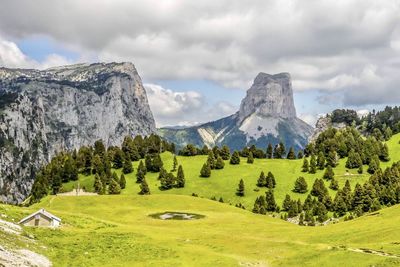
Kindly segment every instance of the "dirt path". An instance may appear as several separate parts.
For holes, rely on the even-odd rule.
[[[347,250],[354,252],[366,254],[370,254],[384,257],[395,258],[400,258],[400,256],[398,255],[387,253],[383,251],[380,251],[363,248],[347,248]]]

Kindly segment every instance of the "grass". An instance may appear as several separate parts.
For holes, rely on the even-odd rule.
[[[255,197],[266,190],[254,191],[257,179],[261,170],[273,172],[277,181],[275,193],[279,205],[288,191],[294,197],[303,199],[305,195],[291,193],[295,179],[302,174],[308,182],[310,188],[315,178],[323,177],[321,170],[315,175],[300,173],[302,160],[255,160],[254,164],[247,164],[243,158],[239,166],[226,164],[225,170],[213,170],[211,178],[199,178],[199,170],[206,159],[205,155],[196,157],[178,157],[179,163],[183,165],[187,182],[185,188],[160,191],[158,187],[157,174],[151,173],[146,176],[152,192],[150,196],[137,195],[139,188],[135,181],[135,174],[127,175],[127,187],[121,195],[85,196],[48,196],[39,203],[27,208],[4,205],[0,205],[0,213],[8,215],[7,219],[17,221],[40,208],[44,208],[62,218],[62,228],[54,230],[46,229],[25,228],[25,236],[34,236],[35,242],[26,242],[22,239],[11,236],[0,231],[0,245],[8,247],[27,247],[49,257],[55,266],[300,266],[400,266],[400,258],[386,257],[358,251],[381,251],[395,255],[400,255],[400,227],[397,219],[400,215],[400,205],[381,210],[353,220],[323,227],[302,227],[268,216],[259,215],[222,203],[209,200],[211,196],[222,197],[233,204],[240,202],[251,210]],[[198,220],[161,220],[152,218],[148,215],[167,211],[199,214],[206,216]],[[365,181],[370,175],[345,176],[345,162],[343,159],[334,171],[342,186],[347,178],[353,184]],[[396,135],[388,143],[392,162],[400,159],[400,135]],[[237,184],[241,178],[246,182],[246,196],[242,198],[235,195]],[[93,182],[93,177],[80,176],[80,185],[90,189]],[[165,153],[161,156],[167,169],[172,167],[172,154]],[[63,189],[74,188],[74,183],[65,184]],[[191,193],[197,193],[200,197],[190,197]],[[390,166],[390,162],[381,165]],[[355,174],[355,169],[349,172]]]
[[[350,221],[324,227],[301,227],[267,216],[258,215],[221,203],[202,198],[177,195],[158,194],[147,196],[131,195],[88,197],[49,196],[40,203],[28,208],[0,205],[0,209],[16,219],[42,207],[62,218],[63,226],[57,230],[25,228],[27,234],[35,236],[35,246],[30,247],[48,256],[56,266],[240,266],[240,264],[255,264],[252,266],[298,266],[299,262],[306,266],[374,266],[395,266],[400,264],[400,259],[379,256],[366,253],[355,252],[348,249],[366,248],[400,255],[400,228],[396,219],[400,214],[400,205],[382,210],[375,216],[366,216]],[[188,221],[173,220],[167,221],[152,218],[147,215],[168,210],[173,211],[195,213],[205,215],[203,219]]]

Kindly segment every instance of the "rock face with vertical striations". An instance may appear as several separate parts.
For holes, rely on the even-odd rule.
[[[95,64],[82,64],[53,68],[45,70],[28,70],[0,68],[0,200],[11,203],[19,203],[29,194],[33,181],[35,172],[45,163],[60,150],[73,150],[85,145],[92,145],[97,139],[102,139],[106,145],[117,145],[121,143],[126,135],[148,135],[156,131],[154,119],[147,101],[147,97],[140,78],[133,64],[129,63],[97,63]]]
[[[281,141],[285,143],[286,147],[292,146],[296,149],[302,149],[307,143],[309,138],[312,134],[313,128],[301,120],[297,118],[295,109],[290,75],[286,73],[271,75],[264,73],[259,73],[254,80],[253,84],[242,101],[238,112],[228,117],[216,121],[203,124],[199,126],[191,127],[184,129],[178,129],[164,128],[159,130],[160,134],[170,141],[174,142],[179,146],[183,146],[189,143],[194,144],[198,146],[207,145],[211,147],[215,145],[227,145],[232,149],[240,149],[253,144],[261,148],[265,148],[269,143],[276,144]]]

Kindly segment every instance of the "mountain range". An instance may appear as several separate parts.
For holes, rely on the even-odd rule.
[[[157,130],[155,123],[140,76],[132,63],[96,63],[71,65],[43,70],[0,68],[0,200],[9,203],[21,203],[30,192],[36,172],[57,153],[63,150],[73,150],[91,144],[100,139],[108,146],[119,145],[125,136],[148,135],[157,132],[166,139],[181,147],[189,143],[199,146],[227,145],[232,149],[238,149],[254,144],[259,147],[266,147],[268,143],[276,144],[281,141],[288,147],[292,146],[296,149],[304,148],[314,129],[296,117],[291,81],[289,73],[282,73],[274,75],[263,73],[258,74],[240,105],[240,110],[233,115],[197,126],[180,129],[165,128]]]
[[[158,131],[161,136],[170,141],[175,143],[179,146],[183,146],[187,144],[194,144],[198,146],[206,145],[210,147],[217,145],[226,145],[235,150],[239,150],[246,146],[255,145],[261,148],[265,148],[269,143],[276,144],[282,141],[287,147],[291,146],[298,150],[304,148],[313,132],[313,128],[297,117],[293,97],[293,93],[290,74],[286,73],[281,73],[273,75],[263,73],[259,73],[241,103],[239,111],[232,115],[218,120],[191,127],[183,128],[162,128]]]

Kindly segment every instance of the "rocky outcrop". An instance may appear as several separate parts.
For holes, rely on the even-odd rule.
[[[241,149],[246,146],[254,144],[260,148],[264,148],[270,143],[275,144],[283,141],[287,147],[293,146],[296,149],[302,149],[307,143],[309,138],[312,134],[313,128],[301,120],[296,117],[296,112],[294,104],[290,75],[286,73],[271,75],[264,73],[259,73],[255,79],[253,84],[242,101],[238,112],[228,117],[201,125],[184,129],[172,129],[168,128],[160,129],[159,133],[167,139],[175,143],[179,146],[183,146],[189,143],[199,146],[206,145],[210,147],[217,145],[227,145],[232,149]]]
[[[128,63],[81,64],[48,69],[43,71],[0,68],[0,199],[4,202],[19,203],[29,194],[36,170],[59,151],[76,149],[82,146],[93,144],[95,140],[102,139],[106,145],[115,145],[120,144],[126,135],[147,135],[156,131],[154,120],[148,104],[147,97],[140,78],[133,64]]]
[[[332,128],[341,129],[346,127],[348,125],[345,123],[333,123],[330,115],[328,113],[328,115],[321,117],[317,120],[313,133],[309,139],[310,142],[314,142],[318,137],[321,133],[332,127]]]
[[[293,92],[291,82],[290,74],[286,73],[283,73],[272,75],[264,73],[259,73],[255,79],[253,84],[247,92],[246,96],[242,101],[240,106],[238,122],[240,123],[249,116],[255,114],[258,116],[268,116],[276,118],[283,118],[287,119],[292,118],[296,118],[296,112],[293,99]]]

